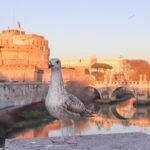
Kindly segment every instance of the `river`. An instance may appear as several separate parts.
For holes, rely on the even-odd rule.
[[[116,104],[102,104],[100,105],[93,106],[97,113],[98,114],[93,117],[86,118],[82,118],[76,121],[75,123],[75,127],[76,135],[80,135],[101,134],[120,133],[135,132],[142,132],[148,134],[150,134],[150,105],[147,105],[133,106],[130,111],[128,111],[129,118],[125,117],[124,117],[118,113],[114,113],[114,108],[116,108]],[[54,121],[31,128],[23,130],[14,133],[9,137],[14,138],[25,138],[44,137],[50,137],[59,136],[61,135],[60,124],[59,120],[54,120]],[[72,130],[70,122],[64,122],[64,131],[66,136],[71,135]],[[132,113],[130,115],[129,112],[130,112]]]

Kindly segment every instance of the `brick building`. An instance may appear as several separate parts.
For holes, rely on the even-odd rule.
[[[47,80],[47,73],[50,71],[47,69],[49,58],[49,53],[50,51],[48,47],[48,41],[42,36],[34,34],[27,34],[23,31],[21,29],[17,29],[13,30],[14,29],[7,29],[9,30],[5,30],[0,33],[0,80],[11,80],[32,81],[40,81]]]

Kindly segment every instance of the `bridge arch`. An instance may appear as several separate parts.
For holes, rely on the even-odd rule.
[[[127,87],[123,86],[120,86],[116,88],[112,91],[111,96],[111,98],[121,99],[126,97],[127,99],[129,97],[130,98],[135,96],[134,91]]]
[[[114,94],[117,94],[118,91],[119,93],[119,91],[124,89],[126,87],[122,86],[118,86],[120,87],[116,87],[115,90],[114,88],[111,95],[112,97],[116,95]]]
[[[101,91],[98,89],[91,86],[87,86],[86,88],[90,90],[94,93],[95,93],[96,97],[96,99],[102,99]]]

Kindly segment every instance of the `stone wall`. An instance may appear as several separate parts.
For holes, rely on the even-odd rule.
[[[24,82],[20,83],[19,82],[17,83],[0,83],[0,109],[4,109],[3,108],[15,106],[16,107],[18,106],[30,104],[30,103],[39,101],[44,100],[47,94],[48,88],[48,84],[44,83],[22,83]]]

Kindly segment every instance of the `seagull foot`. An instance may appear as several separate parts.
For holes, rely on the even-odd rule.
[[[76,140],[74,139],[70,139],[66,142],[69,144],[77,144]]]
[[[64,143],[65,140],[63,139],[52,139],[52,141],[51,139],[52,143]]]

